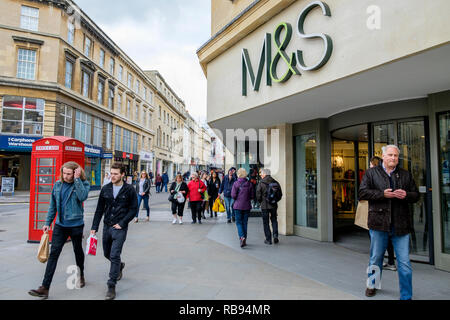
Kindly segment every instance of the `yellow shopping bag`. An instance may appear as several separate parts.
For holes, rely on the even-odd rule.
[[[224,205],[222,201],[222,199],[221,201],[219,197],[218,200],[219,198],[219,211],[217,212],[225,212],[226,210]]]
[[[212,210],[214,212],[219,212],[220,198],[218,197],[215,201],[213,205]]]

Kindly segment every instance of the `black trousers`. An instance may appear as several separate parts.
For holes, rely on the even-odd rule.
[[[126,239],[128,229],[116,229],[112,227],[105,225],[103,231],[103,245],[104,255],[111,263],[110,271],[109,275],[109,279],[107,283],[108,287],[113,287],[116,285],[118,276],[119,276],[121,263],[121,257],[120,257],[124,243]]]
[[[180,203],[177,201],[172,201],[171,206],[172,213],[173,215],[177,214],[178,216],[182,217],[183,215],[185,204],[185,202],[181,203]]]
[[[218,195],[212,195],[214,196],[210,196],[209,201],[210,216],[212,217],[213,215],[213,208],[212,210],[215,200],[217,199]],[[217,216],[217,212],[214,212],[215,216]]]
[[[272,234],[270,229],[269,222],[270,221],[272,225],[273,236],[274,238],[278,238],[278,229],[277,214],[277,210],[276,208],[274,209],[270,209],[262,210],[262,214],[264,230],[266,240],[272,242]]]
[[[202,211],[203,201],[191,201],[190,203],[191,209],[193,223],[194,221],[195,223],[198,217],[198,221],[201,221],[202,215]]]
[[[83,251],[82,244],[83,231],[84,225],[77,227],[62,227],[56,224],[53,231],[51,247],[49,257],[46,268],[44,278],[42,285],[48,289],[49,289],[56,269],[58,260],[64,245],[70,236],[72,242],[73,248],[75,255],[76,263],[78,267],[80,272],[80,276],[84,276],[84,265],[85,255]]]

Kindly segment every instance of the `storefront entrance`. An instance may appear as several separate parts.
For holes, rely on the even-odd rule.
[[[362,252],[369,252],[369,236],[366,230],[354,225],[355,214],[358,201],[358,189],[364,173],[369,167],[369,161],[372,156],[382,157],[381,147],[391,143],[397,145],[401,151],[399,162],[400,167],[411,172],[413,176],[420,193],[420,200],[411,206],[413,231],[411,235],[411,255],[414,260],[433,263],[433,253],[431,211],[431,177],[426,172],[430,172],[429,155],[429,147],[426,135],[428,123],[424,118],[393,121],[388,121],[380,123],[372,123],[345,128],[332,132],[332,175],[333,203],[334,242]]]

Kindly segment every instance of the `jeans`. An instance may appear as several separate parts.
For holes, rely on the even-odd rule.
[[[196,222],[197,218],[200,223],[202,216],[202,209],[203,201],[190,201],[190,205],[191,209],[192,217],[193,222]]]
[[[162,191],[161,184],[162,183],[156,183],[156,192],[159,193]]]
[[[399,236],[394,235],[394,229],[392,228],[391,232],[386,232],[374,230],[370,230],[371,241],[369,266],[378,266],[380,273],[380,279],[382,274],[384,254],[387,248],[389,237],[391,237],[396,257],[397,257],[397,265],[399,281],[400,295],[400,300],[407,300],[412,299],[412,269],[409,257],[409,250],[410,234]],[[368,277],[372,276],[369,272]]]
[[[239,238],[243,237],[247,239],[247,233],[248,219],[250,211],[251,210],[242,210],[234,209],[235,216],[237,229]]]
[[[73,247],[73,249],[75,254],[76,262],[80,272],[80,276],[84,276],[84,265],[85,255],[82,247],[82,243],[83,231],[84,225],[77,227],[62,227],[56,224],[55,225],[52,237],[51,249],[45,272],[44,279],[42,285],[48,289],[49,289],[56,269],[58,259],[65,243],[70,235]]]
[[[138,194],[138,205],[136,214],[136,218],[138,218],[140,208],[142,199],[144,202],[144,208],[145,208],[147,212],[147,216],[148,218],[150,213],[149,202],[149,194],[142,196]]]
[[[168,192],[167,185],[167,183],[163,183],[163,186],[161,189],[161,192],[163,187],[165,190],[165,192]]]
[[[126,239],[128,229],[116,229],[111,226],[105,225],[103,231],[103,249],[105,258],[111,262],[109,277],[109,279],[107,283],[108,287],[115,287],[120,272],[121,262],[121,257],[120,257],[124,243]]]
[[[234,200],[233,198],[229,197],[224,197],[225,201],[225,205],[227,214],[227,219],[230,220],[231,220],[232,217],[235,217],[235,213],[233,208]]]
[[[272,225],[273,235],[274,238],[278,238],[278,231],[277,212],[277,208],[272,209],[262,210],[262,215],[264,231],[266,240],[270,242],[272,242],[272,236],[269,224],[269,220],[270,221]]]

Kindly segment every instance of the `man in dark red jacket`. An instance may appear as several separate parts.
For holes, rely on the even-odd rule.
[[[189,191],[188,196],[190,203],[192,215],[192,224],[195,224],[198,216],[199,225],[201,223],[201,213],[203,201],[203,194],[207,189],[205,185],[199,178],[198,173],[191,173],[192,180],[188,183],[188,187]]]

